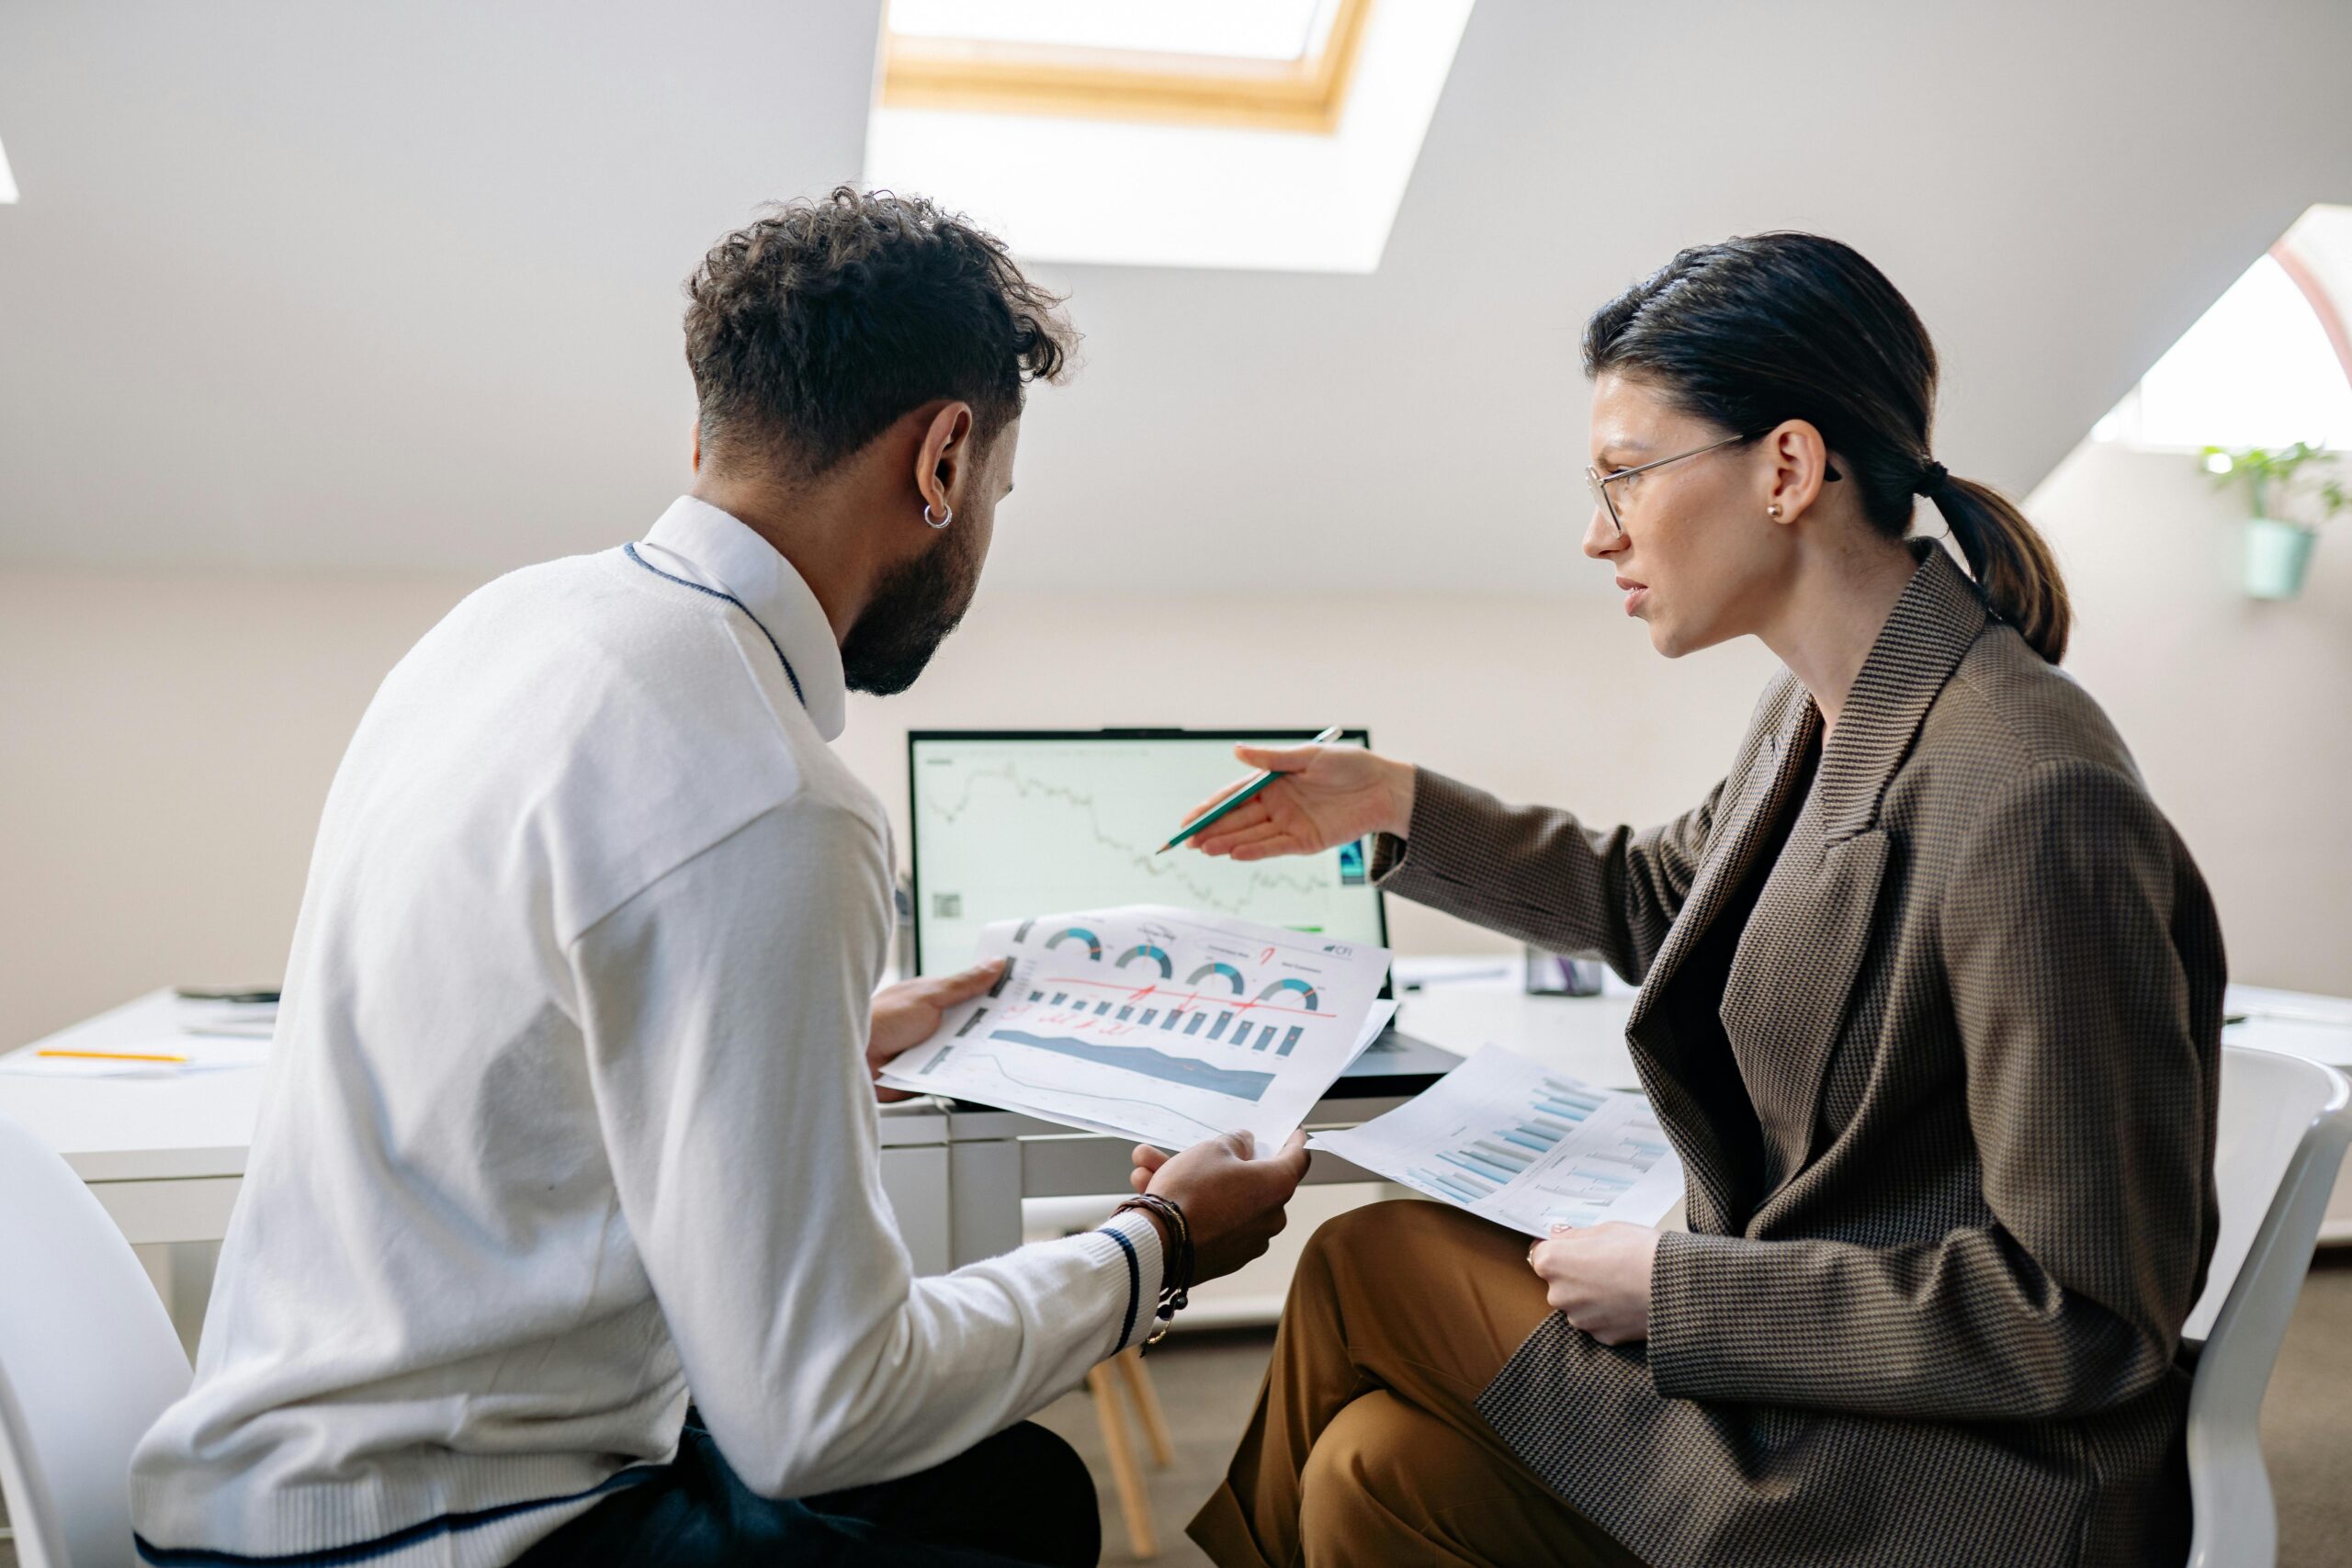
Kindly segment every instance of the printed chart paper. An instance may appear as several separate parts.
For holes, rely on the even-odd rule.
[[[881,1081],[900,1089],[967,1099],[1177,1149],[1223,1133],[1249,1130],[1263,1150],[1284,1140],[1371,1038],[1370,1018],[1389,964],[1389,951],[1228,918],[1150,905],[995,923],[983,931],[976,958],[1008,957],[1008,969],[989,994],[947,1010],[938,1033],[892,1062]]]
[[[1359,1127],[1317,1134],[1308,1145],[1512,1229],[1544,1237],[1556,1225],[1585,1226],[1611,1220],[1655,1225],[1684,1197],[1683,1171],[1645,1097],[1591,1087],[1490,1044],[1408,1103]]]

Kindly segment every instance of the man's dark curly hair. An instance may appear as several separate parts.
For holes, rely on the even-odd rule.
[[[976,441],[983,445],[1022,410],[1025,382],[1059,377],[1077,340],[1057,311],[1061,300],[1024,276],[1000,241],[923,198],[841,186],[823,198],[779,205],[718,242],[686,284],[685,351],[697,391],[703,448],[722,462],[766,461],[801,477],[822,474],[861,449],[908,412],[938,398],[964,400],[976,411]]]

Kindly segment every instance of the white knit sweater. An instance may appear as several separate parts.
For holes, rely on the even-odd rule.
[[[682,499],[639,547],[527,568],[473,593],[400,662],[371,704],[331,789],[298,924],[261,1122],[222,1256],[192,1390],[141,1442],[133,1465],[134,1517],[151,1562],[320,1553],[376,1542],[375,1563],[501,1564],[643,1466],[669,1460],[691,1394],[731,1466],[764,1494],[798,1496],[925,1469],[1039,1407],[1148,1325],[1160,1270],[1156,1230],[1141,1219],[918,1280],[879,1186],[875,1107],[862,1054],[892,920],[887,817],[828,749],[845,708],[840,655],[814,595],[775,550],[726,513]]]

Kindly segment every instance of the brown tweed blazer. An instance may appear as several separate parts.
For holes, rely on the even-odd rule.
[[[1939,547],[1917,546],[1921,564],[1870,655],[1804,797],[1798,787],[1821,720],[1806,692],[1785,673],[1766,693],[1729,774],[1695,811],[1651,831],[1589,829],[1563,812],[1517,807],[1424,773],[1406,844],[1384,841],[1377,868],[1389,889],[1555,951],[1598,953],[1643,987],[1628,1032],[1643,1082],[1687,1168],[1690,1235],[1668,1234],[1657,1254],[1648,1344],[1606,1348],[1555,1315],[1532,1334],[1479,1402],[1494,1428],[1565,1497],[1653,1564],[2028,1565],[2180,1562],[2188,1529],[2181,1442],[2188,1384],[2177,1334],[2201,1286],[2218,1220],[2211,1169],[2224,957],[2201,878],[2097,704],[1987,613],[1971,581]],[[1679,964],[1743,878],[1769,872],[1715,1005],[1762,1130],[1764,1180],[1742,1190],[1668,1024]],[[1786,813],[1797,813],[1774,865],[1752,865],[1758,842]]]

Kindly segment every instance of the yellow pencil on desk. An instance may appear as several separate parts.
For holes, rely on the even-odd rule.
[[[143,1062],[167,1064],[188,1064],[193,1058],[179,1055],[62,1049],[40,1049],[36,1054],[38,1057]]]

